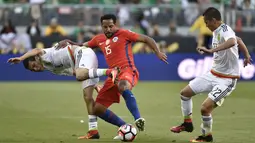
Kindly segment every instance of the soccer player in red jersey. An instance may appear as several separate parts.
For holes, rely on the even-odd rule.
[[[107,14],[101,17],[101,26],[104,34],[97,34],[94,38],[87,42],[82,44],[87,47],[94,48],[99,47],[104,54],[107,63],[110,68],[114,68],[118,67],[120,69],[120,73],[118,75],[118,82],[113,83],[111,78],[108,78],[105,82],[103,88],[99,91],[94,108],[95,114],[104,120],[110,123],[119,127],[126,123],[107,108],[114,103],[119,103],[121,94],[124,99],[127,107],[135,119],[135,123],[137,127],[140,131],[144,131],[145,119],[141,117],[134,94],[131,91],[133,87],[137,84],[139,77],[139,73],[134,63],[133,55],[132,50],[132,42],[142,42],[147,44],[155,53],[159,59],[167,63],[167,56],[160,51],[155,41],[151,38],[147,36],[143,35],[127,30],[123,29],[119,29],[116,25],[116,16],[111,14]],[[90,77],[96,77],[101,76],[100,70],[94,68],[94,72],[89,72]],[[92,132],[88,132],[88,135],[80,138],[88,138],[88,136],[93,136],[93,134],[97,134],[97,130]],[[69,40],[65,40],[60,43],[60,45],[67,42],[73,44],[78,44]]]

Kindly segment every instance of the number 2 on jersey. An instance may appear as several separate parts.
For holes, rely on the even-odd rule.
[[[109,45],[105,47],[106,55],[107,55],[111,54],[112,50],[111,52],[110,45]]]
[[[221,89],[217,87],[216,89],[212,90],[212,94],[216,99],[218,95],[219,96],[222,92],[222,90]]]

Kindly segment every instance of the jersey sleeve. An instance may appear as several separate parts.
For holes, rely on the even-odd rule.
[[[230,27],[226,25],[222,25],[222,36],[224,39],[226,41],[231,38],[237,39],[236,38],[235,32],[231,29],[233,28],[230,28]]]
[[[140,35],[130,30],[125,30],[125,35],[126,35],[128,40],[134,42],[136,42],[138,40],[139,36]]]
[[[93,37],[89,42],[88,40],[88,47],[93,48],[94,48],[98,46],[97,41],[97,36]]]

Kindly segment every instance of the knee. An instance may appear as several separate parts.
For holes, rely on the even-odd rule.
[[[83,97],[85,101],[89,101],[93,100],[93,97],[89,95],[85,94],[83,94]]]
[[[89,78],[88,74],[88,70],[86,69],[82,69],[78,68],[77,70],[76,68],[76,79],[77,81],[81,81],[85,80]]]
[[[180,91],[180,95],[186,97],[191,98],[194,94],[194,93],[189,86],[187,86]]]
[[[101,107],[102,105],[98,103],[95,103],[93,110],[93,113],[97,116],[99,116],[103,114],[104,112]]]
[[[181,97],[182,96],[185,96],[185,90],[183,88],[180,92]]]
[[[186,98],[191,98],[191,96],[189,96],[188,92],[184,89],[183,88],[180,92],[180,95],[181,99],[184,98],[188,97]]]
[[[118,84],[118,88],[121,94],[122,93],[124,92],[122,91],[129,90],[131,89],[131,86],[128,81],[124,80],[121,80]]]
[[[83,76],[76,74],[76,80],[78,81],[82,81],[86,79],[83,77]]]

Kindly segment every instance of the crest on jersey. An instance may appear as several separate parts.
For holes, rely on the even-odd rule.
[[[114,37],[112,40],[113,42],[117,42],[118,41],[118,37]]]
[[[110,42],[110,40],[108,38],[105,43],[107,46]]]

